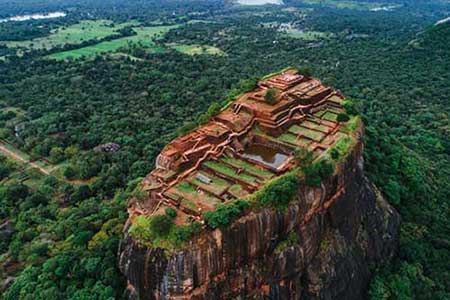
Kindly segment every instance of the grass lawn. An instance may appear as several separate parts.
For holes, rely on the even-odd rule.
[[[48,36],[26,41],[14,41],[0,42],[0,44],[6,45],[9,48],[24,48],[29,50],[34,49],[49,49],[67,44],[79,44],[85,41],[101,39],[114,34],[119,30],[127,26],[135,25],[133,26],[140,24],[137,22],[130,22],[118,24],[114,24],[112,21],[106,20],[86,20],[67,27],[64,26],[52,31],[52,33]]]
[[[76,59],[84,57],[91,57],[102,53],[115,52],[121,48],[125,48],[132,44],[138,44],[146,48],[150,52],[154,53],[163,52],[164,48],[155,45],[154,40],[176,26],[156,26],[154,27],[137,27],[133,29],[137,34],[133,36],[120,38],[115,40],[102,42],[94,45],[72,50],[57,53],[49,55],[48,58],[59,60]]]
[[[247,196],[248,194],[248,192],[243,189],[242,186],[236,184],[232,186],[231,186],[228,192],[236,198],[239,199],[241,199]]]
[[[335,122],[337,121],[337,114],[336,114],[332,112],[328,111],[320,118],[322,118],[328,121]]]
[[[236,170],[234,169],[224,165],[218,162],[212,161],[207,161],[203,164],[207,167],[214,170],[215,171],[223,174],[229,177],[243,181],[252,184],[258,182],[257,178],[250,175],[244,172],[237,174]]]
[[[285,133],[285,134],[280,135],[279,140],[290,144],[295,146],[304,148],[308,147],[311,143],[311,141],[303,138],[297,139],[298,138],[294,135],[289,133]]]
[[[185,181],[179,183],[168,191],[173,194],[178,195],[182,198],[192,202],[197,207],[201,207],[209,209],[214,209],[216,205],[220,204],[223,201],[205,192],[197,191],[195,186]]]
[[[329,32],[311,31],[303,31],[295,29],[290,29],[285,31],[289,36],[307,41],[316,41],[322,39],[328,39],[333,38],[334,34]]]
[[[196,173],[189,177],[188,180],[191,183],[196,185],[213,194],[219,196],[231,185],[222,179],[214,176],[210,174],[206,174],[203,172],[196,172]],[[205,183],[196,178],[197,174],[201,174],[211,179],[213,181],[209,184]]]
[[[322,132],[327,133],[332,130],[331,129],[331,128],[322,124],[317,124],[317,123],[306,120],[301,124],[311,128],[318,130]]]
[[[204,45],[196,45],[174,44],[167,44],[167,46],[180,52],[190,55],[197,55],[201,54],[214,55],[224,55],[225,53],[220,49],[216,47]]]
[[[300,126],[296,125],[294,125],[289,128],[288,132],[292,133],[296,135],[301,135],[317,141],[321,140],[324,136],[324,134],[318,131],[312,130],[305,127]]]
[[[234,167],[239,168],[243,168],[254,174],[262,177],[266,179],[270,179],[274,174],[267,170],[258,167],[250,163],[243,160],[229,157],[225,157],[220,160],[231,165]]]

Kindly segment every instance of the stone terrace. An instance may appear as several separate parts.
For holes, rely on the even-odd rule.
[[[255,91],[241,95],[233,104],[202,126],[190,133],[174,140],[166,146],[157,158],[156,167],[143,181],[143,189],[147,194],[147,201],[131,202],[129,209],[130,215],[146,214],[151,215],[163,213],[166,207],[172,207],[178,210],[177,223],[182,224],[197,220],[202,221],[202,213],[213,210],[218,205],[234,199],[243,198],[259,189],[271,179],[284,173],[295,166],[293,155],[296,149],[305,148],[313,152],[315,159],[321,156],[347,134],[339,130],[341,125],[337,122],[337,115],[342,112],[343,95],[325,86],[318,80],[299,75],[296,70],[290,69],[259,82]],[[275,100],[269,103],[264,99],[268,89],[275,89]]]

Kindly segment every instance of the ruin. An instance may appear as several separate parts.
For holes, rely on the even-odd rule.
[[[363,143],[364,126],[358,115],[343,115],[350,102],[346,102],[340,93],[324,85],[318,80],[301,75],[295,70],[289,69],[262,79],[253,91],[241,95],[233,102],[226,106],[206,124],[168,144],[157,158],[156,167],[142,182],[135,197],[130,201],[129,214],[120,248],[119,267],[127,279],[128,300],[149,299],[188,299],[192,300],[219,299],[229,300],[236,299],[363,299],[372,274],[369,266],[379,265],[392,258],[396,251],[400,218],[372,183],[364,176]],[[318,184],[309,184],[306,180],[315,177],[302,169],[303,158],[317,168],[324,162],[333,164],[333,172],[320,179]],[[172,230],[166,235],[152,237],[152,226]],[[289,178],[300,178],[291,199]],[[275,207],[279,203],[284,204],[287,197],[289,204],[285,207]],[[167,220],[169,216],[171,225],[154,221]],[[264,204],[264,197],[272,199],[269,205]],[[239,211],[240,205],[247,206]]]
[[[143,180],[142,189],[146,194],[146,201],[132,201],[129,208],[130,217],[143,214],[148,216],[162,214],[167,206],[178,210],[176,224],[188,223],[196,220],[202,221],[202,213],[216,209],[217,205],[235,199],[243,198],[259,189],[270,180],[295,167],[294,151],[300,148],[305,148],[312,152],[315,159],[327,154],[328,150],[347,134],[340,131],[341,125],[337,120],[337,116],[345,111],[342,106],[344,99],[340,92],[325,86],[318,80],[301,75],[293,68],[259,81],[255,90],[241,95],[237,100],[212,118],[209,122],[186,135],[176,138],[164,148],[157,158],[155,169]],[[265,98],[268,90],[276,91],[270,102]]]

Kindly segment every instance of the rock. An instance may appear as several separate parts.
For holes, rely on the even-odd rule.
[[[228,228],[221,230],[206,230],[192,241],[182,250],[171,251],[143,246],[126,234],[120,246],[120,268],[128,280],[129,299],[137,300],[152,299],[158,300],[179,299],[204,300],[235,299],[262,299],[283,300],[306,299],[364,299],[372,276],[370,267],[386,263],[397,253],[400,216],[385,200],[381,194],[365,176],[363,171],[362,142],[359,142],[345,161],[337,165],[337,173],[323,182],[320,188],[301,186],[298,191],[298,200],[292,202],[286,211],[282,212],[267,208],[251,212],[232,223]],[[282,243],[291,232],[295,234],[297,242],[292,245]]]
[[[14,277],[8,277],[0,283],[0,292],[5,292],[14,282],[16,278]]]
[[[14,233],[14,230],[12,222],[9,220],[7,220],[0,224],[0,245],[3,243],[7,243],[12,237]]]

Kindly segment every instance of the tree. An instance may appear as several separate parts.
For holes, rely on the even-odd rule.
[[[167,236],[169,233],[172,227],[173,223],[173,218],[172,218],[166,214],[162,215],[158,215],[154,217],[150,220],[150,229],[152,233],[159,237]]]
[[[64,152],[61,147],[52,147],[50,151],[50,159],[53,163],[57,163],[61,162],[64,158]]]
[[[337,122],[341,123],[342,122],[346,122],[350,120],[350,118],[347,114],[343,113],[339,113],[337,116]]]
[[[65,170],[64,171],[64,175],[68,180],[73,179],[77,177],[77,175],[78,175],[76,170],[71,166],[67,166]]]
[[[272,88],[266,90],[265,99],[266,102],[272,105],[273,104],[275,103],[277,94],[277,90]]]

